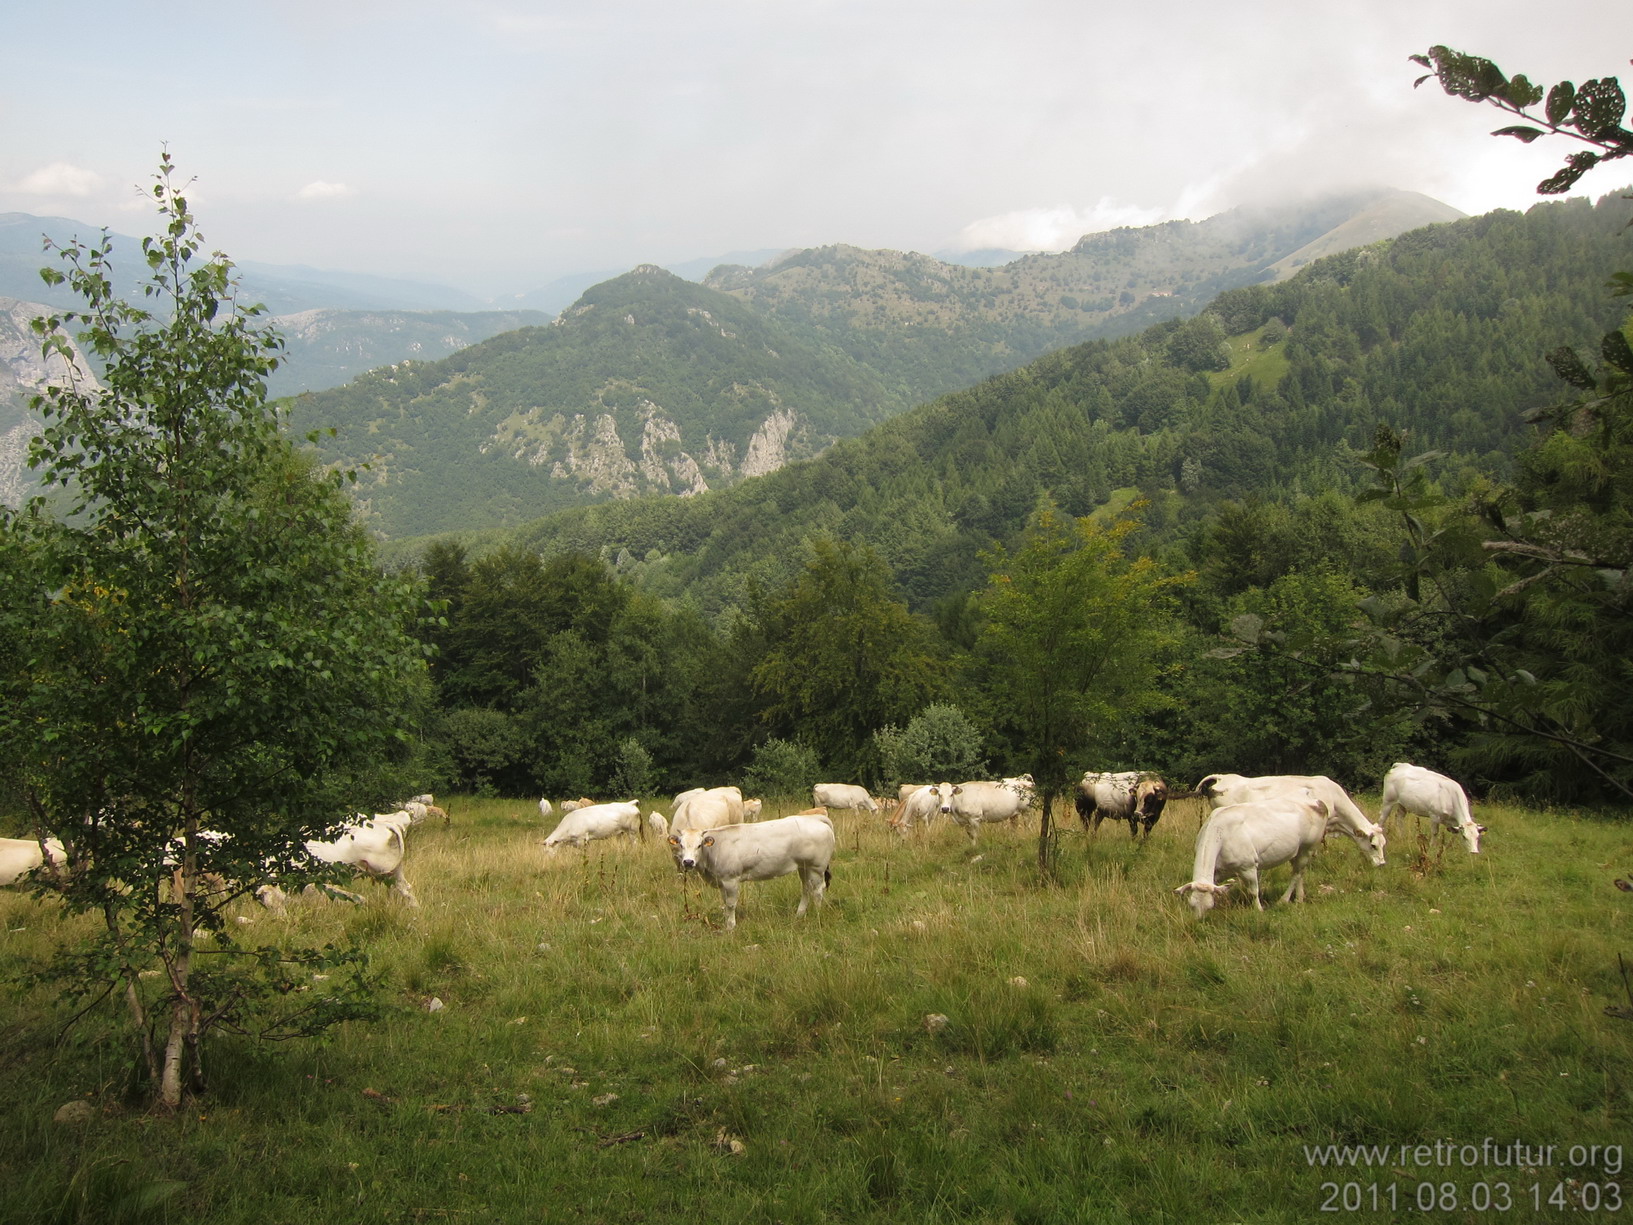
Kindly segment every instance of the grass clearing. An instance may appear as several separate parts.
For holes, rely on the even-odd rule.
[[[0,1154],[0,1221],[782,1221],[1309,1221],[1345,1182],[1394,1194],[1401,1217],[1420,1185],[1452,1183],[1463,1220],[1477,1184],[1510,1183],[1519,1219],[1547,1218],[1554,1187],[1577,1205],[1633,1180],[1600,1156],[1571,1165],[1570,1146],[1624,1144],[1633,1110],[1633,1025],[1603,1013],[1625,999],[1616,955],[1633,958],[1633,899],[1610,886],[1633,862],[1633,823],[1481,805],[1490,832],[1478,857],[1454,846],[1427,877],[1415,875],[1411,820],[1393,830],[1389,866],[1375,870],[1342,838],[1311,862],[1306,906],[1223,906],[1199,923],[1171,890],[1188,878],[1199,809],[1174,803],[1144,846],[1114,828],[1062,834],[1060,887],[1035,883],[1035,828],[984,830],[976,851],[947,823],[901,840],[872,816],[837,814],[838,849],[827,906],[796,922],[797,877],[745,886],[736,932],[720,931],[718,891],[677,877],[661,840],[544,855],[537,812],[524,802],[457,800],[451,826],[412,830],[408,874],[423,905],[416,912],[375,887],[361,906],[294,898],[284,919],[247,908],[253,939],[356,940],[390,984],[388,1015],[318,1042],[266,1047],[225,1039],[213,1046],[213,1095],[176,1119],[149,1118],[121,1104],[128,1054],[110,1016],[95,1012],[64,1032],[68,1011],[46,995],[13,987],[0,1033],[0,1104],[13,1126]],[[1519,1168],[1427,1163],[1339,1169],[1308,1164],[1304,1146],[1479,1144],[1486,1138],[1556,1148],[1556,1163]],[[73,933],[53,904],[0,892],[0,970],[10,971]],[[98,1117],[79,1129],[52,1123],[53,1111],[73,1097],[91,1101]],[[1269,874],[1267,895],[1285,887],[1285,867]]]

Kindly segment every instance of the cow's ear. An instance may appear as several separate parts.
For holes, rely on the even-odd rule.
[[[711,836],[706,836],[702,845],[706,847],[710,847],[714,845],[715,839]]]
[[[680,846],[680,841],[677,835],[670,835],[668,839],[669,844],[673,846]]]

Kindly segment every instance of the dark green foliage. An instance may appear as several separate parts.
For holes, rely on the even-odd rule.
[[[756,747],[750,760],[743,770],[744,786],[749,794],[774,798],[784,798],[808,795],[814,785],[821,781],[821,762],[815,749],[801,742],[770,737]]]
[[[992,576],[981,600],[983,623],[976,645],[972,672],[985,705],[983,713],[1005,743],[1007,760],[1023,763],[1035,780],[1044,813],[1039,842],[1039,869],[1050,871],[1052,803],[1083,770],[1081,763],[1102,753],[1124,721],[1165,704],[1157,681],[1174,636],[1170,596],[1179,579],[1162,574],[1150,558],[1128,559],[1122,544],[1136,526],[1126,519],[1105,530],[1086,518],[1067,522],[1046,510],[1038,515],[1014,552],[994,555]]]
[[[789,587],[766,602],[761,625],[765,650],[754,667],[751,681],[766,703],[759,716],[771,734],[810,743],[826,767],[845,780],[875,778],[880,764],[872,760],[871,741],[875,730],[905,718],[946,693],[948,672],[929,624],[892,598],[887,570],[874,552],[820,537],[812,542],[807,566]]]

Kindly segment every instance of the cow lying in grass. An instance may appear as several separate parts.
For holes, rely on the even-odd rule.
[[[680,871],[694,871],[720,889],[726,930],[734,929],[741,882],[766,880],[798,871],[802,886],[797,915],[804,915],[811,904],[820,905],[831,876],[830,865],[835,847],[834,829],[826,816],[798,815],[766,821],[722,826],[705,830],[681,829],[671,833],[668,842]]]

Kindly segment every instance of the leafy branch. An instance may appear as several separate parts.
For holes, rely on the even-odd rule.
[[[1495,130],[1494,135],[1509,136],[1528,144],[1546,135],[1564,136],[1594,147],[1567,155],[1564,167],[1537,185],[1539,194],[1564,194],[1593,166],[1633,154],[1633,132],[1623,125],[1628,102],[1616,77],[1589,79],[1579,87],[1566,80],[1545,90],[1521,73],[1509,78],[1490,60],[1436,45],[1425,55],[1411,55],[1410,60],[1433,71],[1417,79],[1415,87],[1434,76],[1448,94],[1474,102],[1487,102],[1527,122]]]

